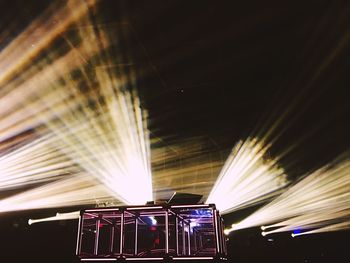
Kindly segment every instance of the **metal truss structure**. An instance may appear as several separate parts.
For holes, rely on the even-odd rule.
[[[167,205],[160,205],[106,208],[87,209],[81,212],[78,231],[76,253],[80,261],[150,261],[186,260],[203,261],[225,260],[227,252],[226,244],[223,233],[223,221],[214,205],[210,204],[184,205]]]

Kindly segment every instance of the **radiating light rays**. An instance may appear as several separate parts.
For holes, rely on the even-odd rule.
[[[36,20],[0,53],[1,63],[0,82],[3,87],[0,93],[0,100],[2,107],[0,111],[0,141],[10,141],[4,148],[10,150],[0,155],[0,189],[20,188],[28,184],[47,183],[43,186],[6,198],[0,202],[0,212],[19,210],[66,206],[96,203],[91,194],[95,191],[98,199],[113,199],[126,204],[143,204],[147,201],[153,200],[149,134],[147,127],[147,114],[141,107],[136,90],[138,76],[134,69],[113,68],[114,61],[108,50],[116,41],[115,35],[92,23],[86,14],[94,2],[68,1],[67,5],[63,5],[57,10],[49,10]],[[35,138],[11,149],[11,139],[29,130],[34,130]],[[57,38],[64,39],[65,51],[60,50],[61,46],[55,45]],[[19,77],[13,78],[14,74],[21,69],[25,69]],[[79,27],[68,28],[74,21]],[[59,22],[54,24],[46,23],[46,20]],[[23,52],[14,52],[14,46],[17,50],[22,48]],[[32,65],[27,64],[32,59]],[[129,36],[123,33],[124,38]]]
[[[89,6],[95,5],[95,1],[70,0],[61,6],[57,7],[57,2],[53,2],[51,8],[48,8],[44,14],[34,21],[5,48],[0,52],[0,84],[3,84],[23,66],[45,49],[57,36],[65,31],[72,23],[76,21],[82,16],[87,13]],[[0,95],[1,96],[8,90],[4,89]]]
[[[58,143],[55,141],[58,139],[53,136],[46,135],[22,146],[11,152],[1,157],[0,158],[0,189],[11,189],[26,186],[24,185],[40,183],[47,181],[53,180],[68,174],[73,174],[80,170],[73,161],[59,151],[59,150],[53,146]]]
[[[0,213],[22,210],[39,209],[83,205],[100,203],[111,200],[111,194],[105,186],[91,179],[84,174],[79,174],[66,179],[64,179],[49,183],[7,198],[0,200]]]
[[[108,93],[105,98],[106,105],[99,105],[104,108],[99,117],[94,110],[83,105],[83,112],[68,112],[59,119],[48,124],[51,130],[60,140],[62,150],[82,168],[102,182],[112,190],[116,198],[128,204],[142,204],[149,200],[153,200],[152,191],[150,167],[149,163],[148,136],[147,132],[144,127],[142,113],[139,109],[140,105],[136,97],[132,97],[128,91],[121,92],[116,92],[111,88],[112,93]],[[100,83],[106,88],[109,83]],[[134,188],[135,192],[129,190]],[[110,100],[108,99],[115,97],[115,99]],[[60,127],[65,127],[63,131]],[[73,128],[78,126],[78,130]]]
[[[292,233],[291,236],[294,237],[300,236],[302,235],[315,234],[327,232],[341,231],[350,229],[350,220],[346,221],[345,222],[332,224],[327,226],[318,228],[314,230],[305,231],[305,232],[296,233]],[[349,211],[348,213],[350,213]]]
[[[274,200],[234,226],[231,230],[235,230],[250,227],[262,225],[263,234],[265,235],[280,232],[297,230],[298,228],[301,232],[312,233],[340,230],[349,228],[350,212],[350,160],[347,154],[334,162],[314,172],[292,186],[289,189]]]
[[[279,193],[280,190],[287,185],[286,176],[283,169],[279,168],[274,160],[264,160],[264,155],[267,148],[261,143],[256,140],[246,140],[248,141],[238,143],[234,148],[221,171],[215,184],[206,202],[209,203],[215,203],[219,210],[224,214],[260,203],[269,199]]]
[[[30,73],[23,72],[20,77],[21,83],[13,82],[8,83],[4,88],[11,90],[4,96],[0,97],[0,102],[2,106],[0,110],[0,141],[3,141],[24,131],[35,128],[68,110],[74,110],[78,105],[75,103],[62,103],[73,95],[70,86],[73,80],[70,77],[70,72],[78,68],[82,70],[87,60],[94,56],[98,56],[100,51],[98,46],[95,34],[89,27],[76,30],[76,34],[79,34],[82,41],[77,47],[73,47],[65,54],[59,57],[45,57],[36,64],[32,64]],[[102,48],[107,48],[109,44],[101,32],[98,40],[102,43]],[[55,111],[48,110],[48,103],[50,107],[55,109]],[[89,94],[86,94],[86,99]]]

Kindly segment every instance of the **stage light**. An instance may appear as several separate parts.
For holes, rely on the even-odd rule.
[[[238,143],[232,151],[220,173],[214,186],[211,191],[206,203],[215,203],[218,209],[224,214],[231,212],[257,204],[267,200],[278,194],[287,184],[286,176],[283,169],[277,166],[276,160],[263,159],[268,147],[256,139],[249,139],[244,142]]]
[[[224,233],[225,235],[229,235],[232,230],[230,229],[224,229]]]
[[[152,225],[156,225],[157,223],[157,221],[154,216],[150,216],[149,218],[151,221]]]

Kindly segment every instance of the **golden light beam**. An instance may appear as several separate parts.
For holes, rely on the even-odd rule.
[[[90,0],[86,1],[80,0],[68,0],[65,4],[58,8],[56,5],[52,5],[52,7],[47,9],[45,13],[35,20],[4,49],[0,52],[0,84],[3,85],[13,74],[41,52],[44,49],[58,36],[66,30],[69,25],[70,25],[88,12],[88,8],[94,5],[96,1]],[[11,91],[7,89],[3,89],[0,94],[0,98],[4,94]]]
[[[0,110],[0,140],[2,141],[12,137],[26,130],[36,128],[44,122],[52,119],[68,110],[75,110],[76,104],[70,104],[73,109],[61,102],[72,96],[71,90],[65,84],[66,88],[56,88],[58,80],[64,78],[68,84],[72,82],[68,77],[71,70],[78,68],[85,64],[85,60],[90,58],[99,54],[100,50],[97,44],[92,44],[96,39],[95,34],[88,27],[77,30],[83,40],[78,47],[74,47],[64,55],[58,58],[55,58],[51,64],[50,59],[45,58],[40,61],[45,66],[33,64],[31,68],[34,73],[27,77],[25,75],[20,77],[24,80],[19,86],[17,83],[8,83],[5,87],[12,91],[0,98],[0,102],[3,106]],[[42,101],[50,102],[50,106],[55,108],[54,113],[48,109],[47,104]],[[109,44],[106,39],[102,39],[103,48],[107,48]],[[36,98],[35,94],[39,94],[40,99]],[[102,32],[99,36],[103,38]]]
[[[335,229],[340,229],[339,224],[349,222],[350,208],[350,163],[349,154],[345,153],[329,164],[312,173],[292,186],[285,192],[279,196],[277,198],[234,226],[233,230],[262,225],[262,230],[277,228],[263,233],[265,234],[287,231],[295,229],[307,229],[329,227],[336,225]]]
[[[300,236],[302,235],[315,234],[327,232],[342,231],[350,229],[350,221],[346,221],[344,222],[338,223],[323,227],[321,227],[317,229],[294,234],[294,233],[291,234],[293,238],[294,237]]]
[[[22,187],[25,185],[39,183],[52,180],[59,176],[63,176],[69,173],[74,173],[79,170],[73,162],[53,147],[54,140],[57,140],[51,136],[43,136],[1,157],[0,158],[0,189],[15,188]]]
[[[95,204],[111,200],[111,194],[105,186],[97,182],[92,180],[85,174],[79,174],[67,179],[58,180],[30,190],[28,190],[19,194],[0,200],[0,213],[22,210],[41,209],[81,205]]]
[[[150,160],[150,147],[149,134],[146,123],[148,115],[142,110],[136,91],[137,75],[132,69],[127,72],[113,72],[107,67],[100,67],[105,64],[110,65],[107,49],[111,41],[103,36],[103,31],[91,25],[88,17],[82,17],[87,25],[77,29],[82,41],[77,48],[66,38],[72,50],[65,55],[57,57],[54,49],[50,51],[49,55],[30,67],[27,74],[22,74],[21,83],[18,87],[16,82],[7,82],[0,97],[5,106],[0,112],[1,138],[10,138],[28,129],[34,129],[43,136],[48,136],[49,140],[36,141],[9,154],[5,154],[0,167],[4,173],[2,179],[3,187],[18,187],[30,182],[56,181],[1,201],[1,211],[7,211],[75,204],[83,204],[91,199],[83,197],[89,192],[74,182],[66,183],[75,177],[61,177],[67,173],[77,173],[83,170],[97,188],[103,186],[108,189],[108,194],[126,204],[142,204],[153,199]],[[12,74],[12,68],[23,66],[27,57],[37,55],[57,36],[56,32],[47,32],[43,29],[43,34],[50,34],[46,41],[36,47],[36,52],[23,53],[22,61],[9,67],[2,73],[2,82]],[[19,41],[15,40],[4,52],[10,54],[11,47]],[[85,84],[84,91],[79,86],[82,80]],[[72,70],[80,76],[71,77]],[[86,37],[85,30],[89,30],[90,37]],[[27,37],[25,34],[21,39],[28,41]],[[88,74],[96,76],[92,81]],[[94,186],[84,187],[92,190]],[[85,66],[89,62],[89,69]],[[54,201],[50,194],[55,197]],[[75,195],[77,200],[73,201]]]
[[[244,142],[240,142],[235,146],[222,169],[214,186],[206,202],[207,203],[215,203],[218,208],[223,214],[254,205],[267,200],[280,193],[280,190],[287,185],[286,175],[283,169],[278,167],[275,160],[264,160],[264,155],[268,147],[256,140],[250,139]]]

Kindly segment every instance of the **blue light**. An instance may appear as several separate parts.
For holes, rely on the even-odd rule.
[[[301,233],[301,229],[294,229],[293,232],[293,234],[300,234]]]
[[[212,216],[212,210],[210,209],[206,209],[201,208],[193,210],[194,211],[190,214],[196,215],[207,216]]]

